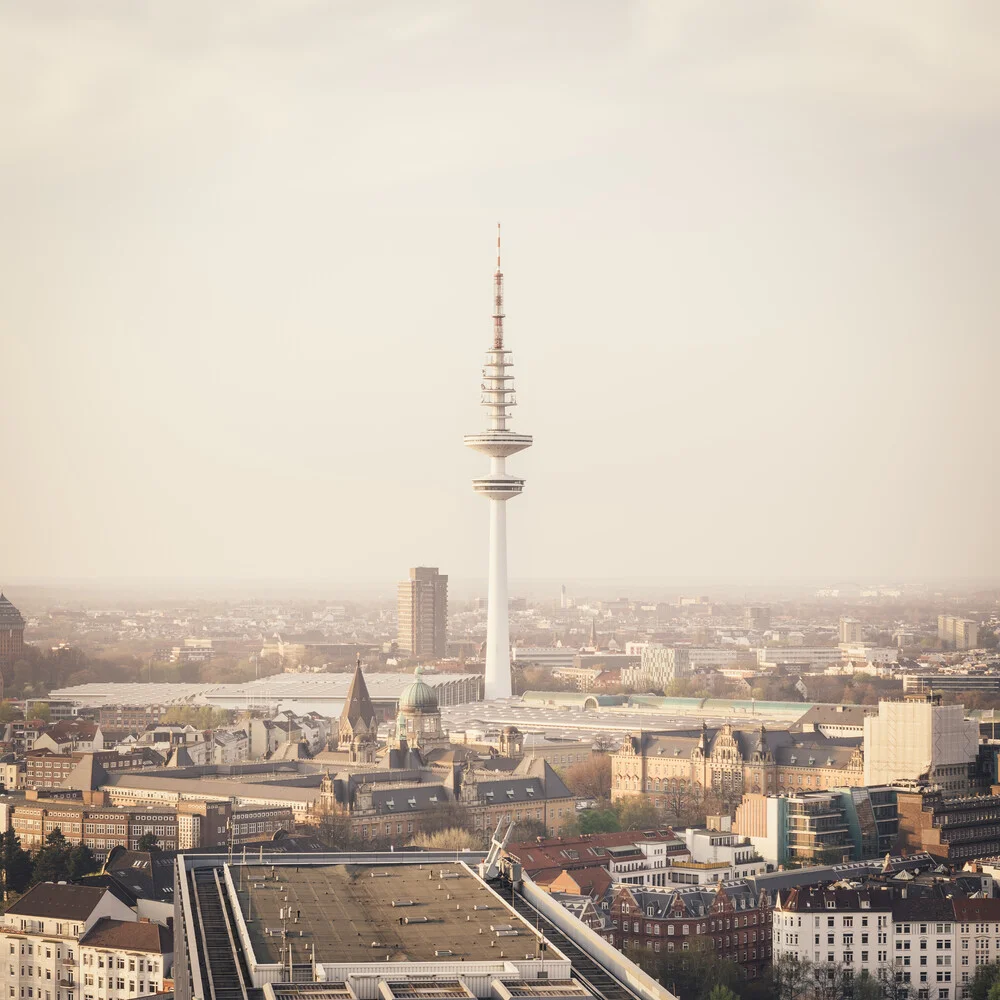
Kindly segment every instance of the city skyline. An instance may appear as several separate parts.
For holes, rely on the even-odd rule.
[[[791,11],[775,1],[735,19],[723,4],[487,10],[442,4],[428,13],[391,3],[347,19],[306,0],[286,10],[178,3],[139,18],[122,2],[80,17],[69,4],[8,6],[0,15],[0,62],[20,87],[0,165],[8,200],[0,255],[8,280],[0,461],[14,487],[0,492],[2,583],[60,579],[383,580],[386,593],[406,566],[440,565],[454,581],[483,579],[482,506],[464,484],[480,470],[454,443],[477,417],[469,365],[482,343],[489,226],[505,220],[524,422],[542,444],[517,459],[533,496],[510,511],[510,580],[996,580],[1000,546],[993,513],[998,487],[991,375],[998,359],[993,315],[1000,72],[993,57],[1000,13],[969,4]]]

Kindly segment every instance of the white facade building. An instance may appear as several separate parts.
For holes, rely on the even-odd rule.
[[[1000,899],[975,897],[905,897],[905,887],[896,888],[890,903],[890,890],[879,886],[856,890],[815,887],[803,887],[780,896],[773,912],[773,960],[791,955],[815,967],[829,967],[840,975],[849,970],[854,976],[864,971],[873,977],[890,978],[911,991],[920,1000],[966,1000],[977,967],[1000,959]]]
[[[49,883],[39,883],[13,904],[0,919],[0,996],[19,1000],[82,1000],[80,966],[80,941],[101,918],[108,917],[117,921],[136,922],[136,914],[107,888]]]
[[[882,785],[904,779],[917,779],[924,775],[947,791],[968,792],[968,767],[977,757],[979,739],[978,724],[967,719],[962,705],[940,705],[928,700],[880,701],[878,715],[864,717],[864,785]]]
[[[171,936],[166,927],[147,921],[124,921],[101,917],[80,941],[80,979],[82,983],[82,1000],[128,1000],[163,991],[163,979],[170,976],[173,950]]]
[[[892,965],[893,942],[891,893],[886,889],[841,889],[804,887],[779,896],[773,910],[772,956],[774,963],[785,957],[793,957],[811,965],[826,965],[849,970],[855,975],[865,971],[874,977]]]
[[[761,646],[756,649],[758,666],[769,667],[784,663],[803,666],[822,666],[841,662],[842,654],[839,646],[816,647],[800,646]]]
[[[881,665],[898,662],[898,647],[880,647],[867,645],[863,643],[849,643],[843,642],[839,646],[843,661],[859,661],[863,663],[870,663]]]

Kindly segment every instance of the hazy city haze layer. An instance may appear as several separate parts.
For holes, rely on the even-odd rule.
[[[511,578],[647,579],[994,578],[999,557],[996,379],[1000,131],[1000,9],[993,4],[449,3],[0,3],[0,91],[6,125],[0,148],[2,315],[0,579],[124,577],[397,580],[413,565],[433,565],[456,578],[486,577],[487,510],[469,487],[483,463],[461,440],[480,425],[479,372],[490,335],[493,225],[503,219],[508,343],[515,355],[519,405],[512,426],[533,433],[536,445],[516,460],[529,489],[508,507]]]

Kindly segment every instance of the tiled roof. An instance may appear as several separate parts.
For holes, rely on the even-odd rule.
[[[163,954],[173,953],[173,945],[171,936],[167,929],[159,924],[143,921],[122,921],[102,916],[80,941],[81,946]]]
[[[107,889],[95,887],[47,882],[37,884],[7,909],[6,913],[35,917],[85,921],[100,902]]]
[[[828,886],[804,886],[793,888],[781,897],[781,907],[785,910],[797,912],[833,910],[848,910],[855,911],[863,909],[882,910],[892,909],[892,892],[886,887],[876,886],[857,889]]]

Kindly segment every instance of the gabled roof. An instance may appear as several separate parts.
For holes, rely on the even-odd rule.
[[[162,954],[169,954],[173,952],[172,936],[166,927],[146,921],[127,921],[117,920],[107,917],[101,917],[79,942],[83,946]]]
[[[110,889],[97,887],[46,882],[37,884],[28,891],[7,909],[7,913],[34,917],[51,918],[62,918],[72,921],[85,921]]]
[[[104,865],[103,872],[136,898],[153,899],[165,902],[172,902],[174,898],[174,870],[175,852],[155,851],[144,852],[127,850],[120,846],[112,849]]]

